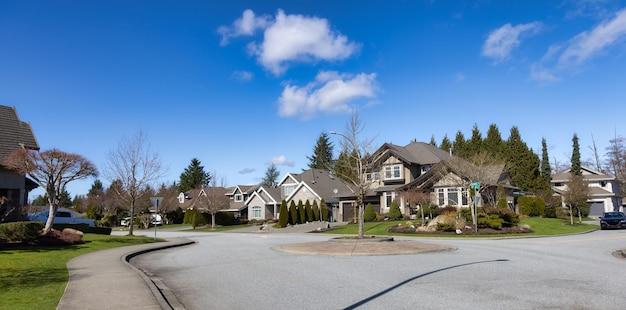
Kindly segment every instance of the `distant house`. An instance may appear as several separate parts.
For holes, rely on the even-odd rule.
[[[587,167],[582,167],[582,172],[583,180],[588,183],[589,191],[588,203],[591,205],[589,216],[601,216],[603,212],[616,211],[623,211],[622,200],[620,193],[620,183],[613,177],[607,174],[593,170]],[[560,173],[552,174],[551,186],[555,194],[562,197],[563,193],[568,189],[567,184],[570,180],[570,168]]]
[[[16,109],[14,107],[0,106],[0,198],[5,197],[6,204],[10,206],[25,206],[28,202],[28,193],[39,186],[36,183],[24,175],[8,169],[1,164],[14,150],[22,148],[38,151],[40,148],[30,125],[28,122],[24,122],[19,119]],[[4,217],[1,213],[0,217]]]
[[[276,188],[261,186],[251,195],[245,203],[249,220],[271,220],[279,218],[280,206],[282,201],[280,188]]]

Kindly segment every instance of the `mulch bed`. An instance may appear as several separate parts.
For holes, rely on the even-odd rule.
[[[511,227],[504,227],[498,230],[489,228],[480,228],[476,233],[473,227],[465,227],[462,231],[461,235],[492,235],[513,234],[532,233],[533,231],[532,229],[522,226],[515,226]],[[395,226],[388,228],[387,232],[398,233],[420,235],[457,235],[456,231],[445,232],[441,231],[417,231],[417,228],[413,228],[400,226]]]

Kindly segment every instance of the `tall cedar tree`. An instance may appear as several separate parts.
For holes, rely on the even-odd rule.
[[[329,221],[329,211],[328,207],[325,202],[324,199],[321,199],[320,204],[320,206],[322,214],[322,221]]]
[[[314,221],[314,216],[312,208],[310,203],[309,200],[306,200],[305,204],[305,208],[307,217],[307,221],[312,222]]]
[[[323,131],[318,138],[315,145],[312,156],[306,158],[309,159],[309,168],[316,169],[332,170],[333,166],[333,150],[334,146],[330,140],[328,134]]]
[[[263,178],[260,185],[264,186],[274,188],[278,185],[277,184],[278,177],[280,173],[275,164],[271,163],[267,168],[265,172],[265,176]]]
[[[208,186],[211,179],[210,173],[204,171],[204,166],[202,166],[200,161],[196,158],[193,158],[188,166],[180,176],[179,187],[180,192],[186,192],[192,189],[199,188],[203,186]]]
[[[299,223],[299,213],[297,209],[296,203],[292,200],[290,203],[289,210],[291,216],[290,217],[290,224],[294,225]]]
[[[460,157],[464,158],[468,158],[469,154],[467,152],[466,143],[465,138],[462,132],[459,130],[456,135],[455,140],[453,144],[453,154]]]
[[[546,137],[542,138],[542,150],[541,171],[541,175],[544,182],[545,183],[549,186],[550,186],[551,178],[551,169],[549,161],[549,156],[547,147],[547,143],[545,138]]]
[[[358,172],[353,168],[356,167],[357,159],[356,151],[354,149],[351,155],[348,155],[347,150],[343,150],[339,155],[334,167],[334,174],[345,181],[350,182],[353,180],[358,179]]]
[[[297,205],[299,214],[299,223],[302,224],[306,223],[307,219],[306,211],[302,201],[303,200],[299,200]]]
[[[491,124],[488,129],[487,134],[482,144],[484,150],[490,153],[497,159],[503,159],[506,147],[504,141],[503,141],[499,130],[496,124]]]
[[[570,173],[574,174],[575,175],[582,175],[581,160],[580,156],[579,141],[577,134],[574,134],[572,140],[573,145],[573,149],[571,159],[571,166]]]
[[[542,184],[539,172],[540,162],[539,158],[522,140],[518,128],[514,125],[511,129],[509,138],[506,143],[507,147],[507,158],[510,174],[516,186],[525,191],[536,191],[542,189]]]
[[[435,146],[437,146],[436,141],[434,135],[431,135],[431,138],[429,144]]]
[[[452,146],[452,144],[447,135],[445,135],[442,140],[440,146],[439,144],[439,148],[447,152],[448,152],[451,150]]]
[[[321,217],[320,210],[318,206],[318,204],[316,200],[314,200],[313,203],[312,209],[315,221],[320,221]]]
[[[278,223],[281,229],[287,226],[289,222],[289,219],[290,215],[287,208],[287,204],[285,200],[282,200],[280,208],[279,215]]]

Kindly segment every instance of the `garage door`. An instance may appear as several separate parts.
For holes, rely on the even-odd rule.
[[[605,211],[604,206],[604,202],[593,202],[590,207],[590,212],[589,216],[602,216],[602,215]]]

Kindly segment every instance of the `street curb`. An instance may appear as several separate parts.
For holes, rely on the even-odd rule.
[[[163,284],[161,280],[157,278],[152,274],[144,270],[142,270],[134,266],[130,261],[133,258],[143,254],[161,250],[184,246],[197,243],[189,239],[179,238],[175,239],[166,239],[169,243],[129,253],[121,257],[121,260],[128,266],[140,275],[150,289],[156,300],[162,309],[177,310],[184,310],[185,308],[171,291]]]

